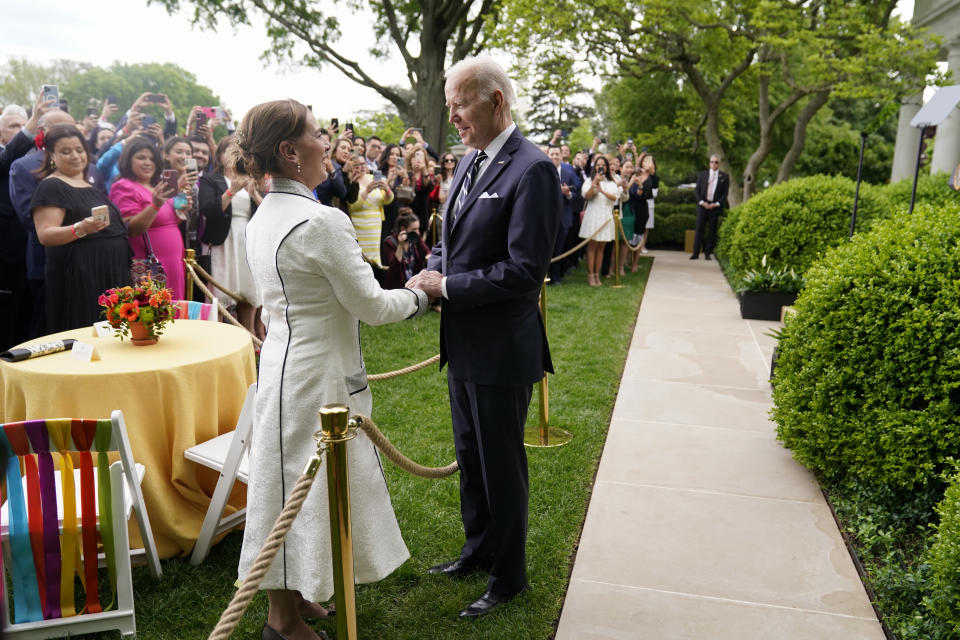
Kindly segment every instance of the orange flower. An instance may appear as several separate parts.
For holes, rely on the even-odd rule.
[[[135,301],[131,303],[125,303],[119,306],[118,313],[120,316],[128,321],[136,321],[139,317],[139,304]]]
[[[120,323],[119,319],[115,317],[113,309],[109,308],[107,310],[106,318],[110,325],[115,327],[119,325]]]

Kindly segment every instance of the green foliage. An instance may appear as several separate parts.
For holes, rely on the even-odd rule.
[[[15,58],[11,57],[0,70],[0,105],[17,104],[30,111],[39,95],[43,84],[51,84],[59,86],[75,75],[93,67],[89,64],[62,59],[54,61],[47,65],[36,64],[24,58]],[[61,97],[63,92],[61,87]]]
[[[933,174],[921,171],[918,177],[916,199],[917,203],[924,203],[936,208],[948,207],[960,202],[960,193],[952,190],[949,185],[950,177],[946,173],[940,172]],[[908,178],[897,182],[885,185],[884,191],[893,206],[904,211],[908,210],[912,192],[913,178]]]
[[[860,133],[849,121],[840,120],[822,111],[809,125],[807,133],[808,138],[803,155],[799,158],[793,175],[804,176],[820,174],[836,174],[855,180],[859,161]],[[864,151],[864,157],[862,178],[865,183],[881,184],[889,179],[894,151],[894,142],[877,133],[868,136]]]
[[[694,188],[682,188],[668,186],[662,182],[656,200],[656,206],[659,207],[665,204],[682,204],[696,206],[696,197]]]
[[[954,475],[945,493],[943,501],[937,507],[940,522],[926,556],[931,569],[932,577],[931,595],[923,603],[933,615],[950,625],[955,633],[960,635],[960,475]]]
[[[647,245],[653,247],[673,246],[678,247],[684,247],[685,231],[695,229],[696,215],[687,213],[677,213],[665,216],[659,214],[659,205],[655,212],[655,226],[650,231],[648,238]]]
[[[366,138],[375,134],[388,144],[397,142],[408,127],[398,114],[392,111],[368,111],[358,114],[353,122],[355,134]],[[339,125],[343,128],[344,122]]]
[[[129,64],[116,62],[107,69],[95,67],[69,77],[60,88],[61,96],[68,98],[72,104],[101,108],[106,95],[116,96],[119,108],[113,118],[116,122],[144,91],[168,94],[181,131],[185,126],[192,106],[223,106],[219,98],[208,88],[198,83],[194,74],[172,63],[155,63]],[[164,113],[160,107],[152,105],[142,110],[162,120]]]
[[[736,216],[729,220],[719,238],[718,254],[726,260],[734,274],[760,267],[764,255],[773,269],[789,267],[802,274],[829,248],[845,241],[848,235],[856,184],[844,177],[814,176],[790,180],[763,191],[735,210]],[[881,190],[864,183],[861,187],[856,230],[866,230],[873,221],[887,215],[890,207]]]
[[[766,256],[764,256],[761,268],[748,270],[743,273],[736,288],[737,292],[769,292],[798,293],[804,285],[804,278],[796,273],[794,269],[790,268],[775,269],[767,264]]]
[[[582,74],[577,72],[574,59],[556,51],[545,57],[537,56],[533,64],[523,61],[514,67],[515,75],[531,82],[525,93],[529,99],[529,108],[525,115],[525,120],[529,125],[524,134],[536,141],[545,141],[550,139],[554,131],[558,129],[569,133],[585,118],[590,118],[593,114],[593,109],[583,104],[583,97],[589,93],[581,83]]]
[[[880,222],[871,230],[834,249],[806,273],[807,283],[795,306],[796,314],[788,321],[777,366],[773,413],[779,436],[801,462],[832,483],[854,479],[899,490],[927,490],[949,466],[948,458],[960,449],[960,419],[955,408],[960,396],[960,255],[960,207],[943,210],[923,205],[910,217]]]

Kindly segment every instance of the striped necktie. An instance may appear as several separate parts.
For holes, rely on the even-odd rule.
[[[482,150],[477,155],[474,161],[470,172],[465,178],[455,204],[454,212],[454,220],[456,220],[474,182],[481,166],[487,156]]]

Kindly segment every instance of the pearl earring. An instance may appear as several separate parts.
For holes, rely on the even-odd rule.
[[[299,175],[301,172],[301,165],[299,161],[297,163],[297,169]]]

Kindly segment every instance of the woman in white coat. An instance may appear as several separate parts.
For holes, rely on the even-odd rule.
[[[254,427],[251,441],[247,520],[239,569],[240,578],[245,577],[305,464],[314,451],[318,408],[329,403],[348,404],[352,413],[371,414],[372,403],[359,341],[359,321],[373,325],[399,321],[424,312],[429,306],[424,293],[408,289],[382,291],[362,257],[351,222],[340,210],[317,203],[311,188],[327,179],[324,161],[329,148],[307,107],[291,99],[260,104],[247,113],[238,131],[234,168],[237,175],[260,179],[266,172],[273,176],[272,188],[247,227],[247,255],[259,297],[269,318],[268,331],[261,353]],[[263,640],[323,638],[304,623],[303,617],[323,617],[327,612],[317,604],[333,595],[332,568],[325,473],[321,469],[315,484],[261,586],[268,591],[269,614],[261,636]],[[410,557],[399,530],[375,447],[362,433],[348,445],[356,582],[380,581]]]

